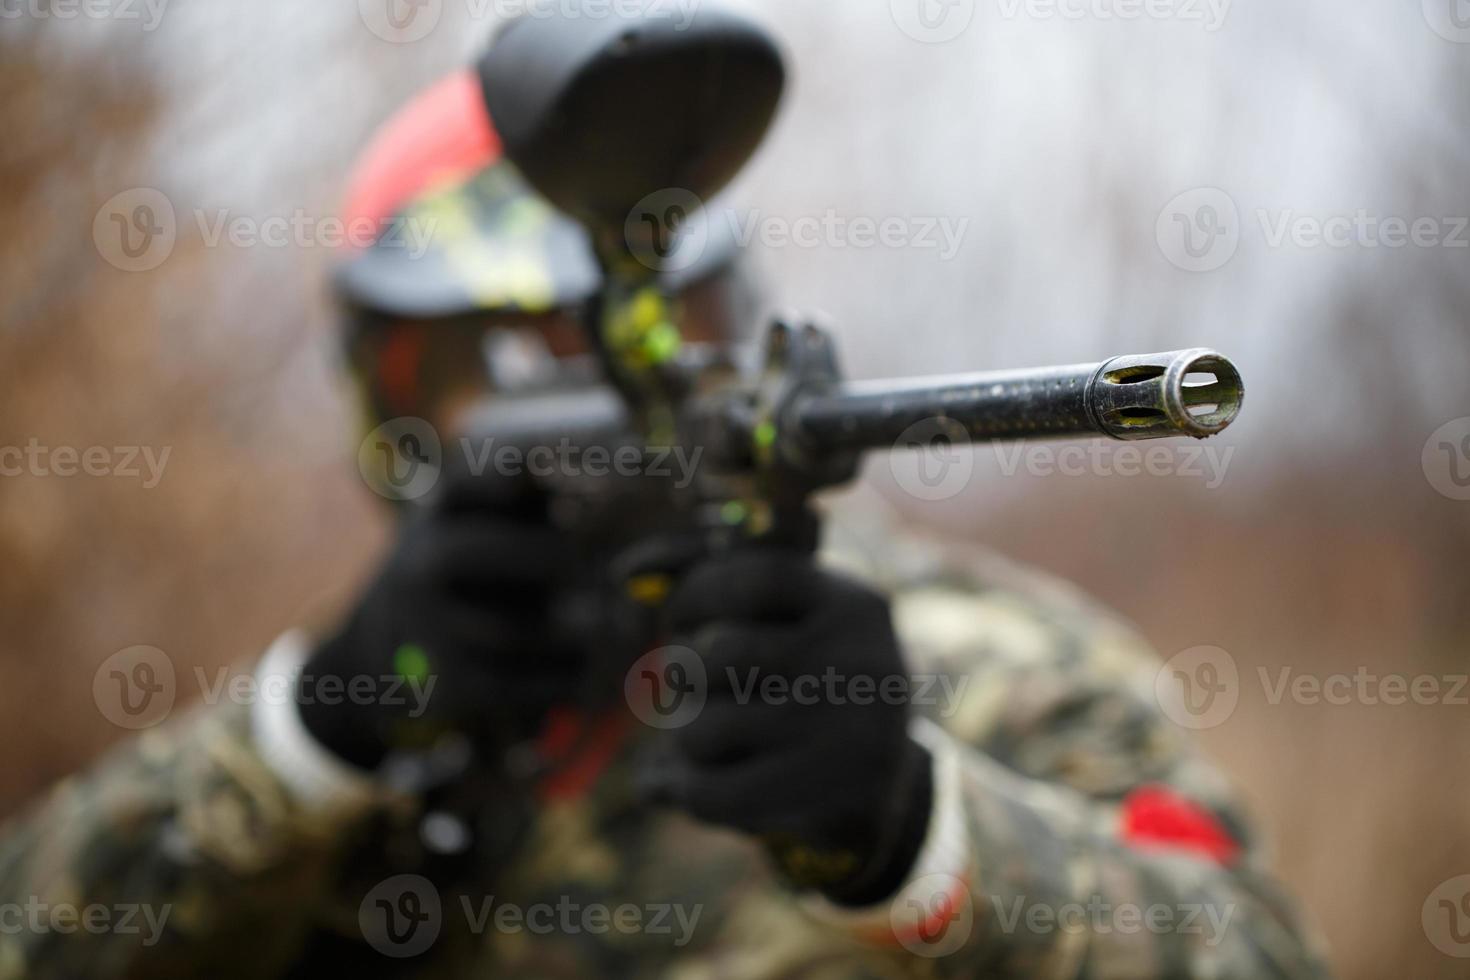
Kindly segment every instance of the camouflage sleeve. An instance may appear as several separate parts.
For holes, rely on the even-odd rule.
[[[878,976],[1116,978],[1156,977],[1265,978],[1323,977],[1327,970],[1264,866],[1264,857],[1223,778],[1200,756],[1160,709],[1154,690],[1159,665],[1135,634],[1062,587],[1006,568],[1004,588],[994,588],[995,568],[985,574],[932,573],[916,586],[895,587],[894,616],[914,671],[913,699],[927,717],[919,725],[936,761],[936,803],[928,840],[907,886],[883,908],[846,914],[826,907],[817,913],[856,932],[869,946],[873,972]]]
[[[382,821],[398,804],[388,798],[354,814],[304,807],[262,756],[253,737],[251,705],[224,701],[147,731],[112,752],[87,773],[65,781],[0,833],[0,980],[60,978],[283,977],[316,950],[333,954],[362,945],[355,904],[341,897],[347,859],[363,828]]]
[[[225,703],[146,732],[104,758],[92,772],[62,782],[30,812],[13,821],[0,837],[0,904],[22,910],[21,920],[0,932],[0,977],[152,977],[276,975],[302,939],[327,873],[330,848],[294,808],[249,743],[249,708]]]

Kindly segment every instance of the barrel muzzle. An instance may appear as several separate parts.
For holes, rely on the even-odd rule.
[[[1227,357],[1206,348],[1153,354],[1120,356],[1100,365],[1089,386],[1086,401],[1100,431],[1120,440],[1144,440],[1184,435],[1202,439],[1220,433],[1237,418],[1243,401],[1244,388],[1239,371]]]

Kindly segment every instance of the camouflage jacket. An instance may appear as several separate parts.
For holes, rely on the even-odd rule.
[[[445,830],[410,799],[386,795],[350,814],[317,811],[296,798],[255,745],[248,704],[217,704],[145,732],[86,773],[66,781],[0,835],[0,978],[291,977],[334,971],[364,977],[960,978],[1318,977],[1325,971],[1273,881],[1226,785],[1158,708],[1156,664],[1137,636],[1061,586],[1016,572],[994,558],[936,561],[927,551],[884,548],[883,567],[847,561],[888,590],[914,678],[913,701],[929,718],[916,731],[936,757],[936,802],[927,841],[909,885],[877,908],[839,909],[782,887],[755,842],[640,803],[629,771],[638,748],[660,734],[637,723],[585,792],[548,796],[522,812],[504,860],[486,874],[443,876],[425,843]]]

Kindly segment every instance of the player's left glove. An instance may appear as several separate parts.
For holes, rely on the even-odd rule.
[[[929,754],[909,737],[908,677],[885,599],[872,590],[818,568],[809,554],[752,550],[710,559],[688,573],[668,607],[676,634],[704,660],[708,700],[694,720],[673,733],[674,759],[659,779],[665,797],[698,818],[761,836],[781,870],[797,886],[818,888],[835,901],[856,906],[882,900],[898,890],[926,836],[933,785]]]

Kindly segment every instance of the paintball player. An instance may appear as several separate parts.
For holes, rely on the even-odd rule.
[[[150,730],[53,791],[0,834],[0,906],[143,908],[154,929],[86,928],[74,921],[0,929],[0,980],[87,977],[823,977],[1292,978],[1325,975],[1223,779],[1160,713],[1153,694],[1157,664],[1135,634],[1067,589],[981,555],[957,556],[915,540],[884,540],[851,550],[784,545],[703,551],[668,576],[632,576],[636,589],[608,590],[601,551],[573,533],[557,495],[523,474],[457,472],[427,447],[523,389],[596,374],[582,322],[598,304],[607,272],[588,231],[541,195],[504,149],[520,119],[500,117],[490,62],[436,84],[381,129],[350,183],[347,217],[399,231],[347,261],[340,276],[351,362],[369,424],[390,435],[363,443],[365,473],[380,448],[389,451],[373,487],[404,502],[395,546],[352,609],[331,628],[283,635],[253,670],[262,692],[282,681],[295,696],[214,704]],[[717,350],[737,345],[750,320],[750,291],[716,220],[697,261],[659,274],[676,337],[645,330],[643,340]],[[382,698],[327,697],[363,682],[392,681]],[[408,256],[400,234],[432,227],[428,252]]]

